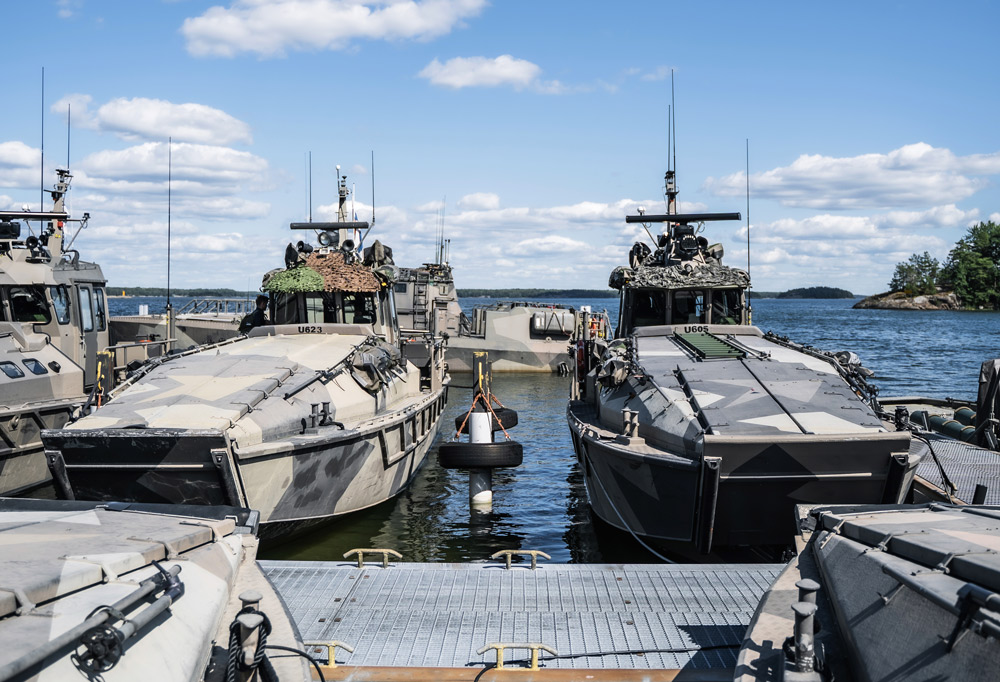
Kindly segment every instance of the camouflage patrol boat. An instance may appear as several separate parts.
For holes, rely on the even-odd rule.
[[[377,242],[359,258],[349,235],[368,223],[346,222],[346,184],[341,183],[341,221],[333,223],[295,223],[291,228],[319,231],[321,247],[315,248],[303,242],[287,247],[285,268],[264,276],[262,289],[270,294],[270,324],[251,329],[249,335],[153,362],[113,392],[107,405],[63,430],[44,433],[48,459],[63,494],[68,498],[194,504],[227,504],[260,510],[264,538],[296,530],[380,503],[399,493],[418,471],[437,432],[448,393],[441,342],[426,336],[402,342],[394,310],[392,251]]]
[[[494,372],[555,372],[563,375],[568,373],[567,345],[572,336],[576,311],[568,306],[539,303],[504,301],[474,307],[470,319],[460,307],[451,267],[446,261],[440,248],[437,263],[426,263],[416,268],[402,268],[395,284],[395,290],[401,328],[406,332],[447,334],[447,357],[449,372],[472,372],[473,354],[480,351],[489,352]]]
[[[49,191],[53,201],[52,211],[0,211],[0,497],[28,493],[51,480],[45,461],[40,434],[43,429],[61,428],[86,401],[99,373],[97,352],[109,345],[104,275],[97,264],[81,260],[79,252],[72,248],[74,238],[87,225],[89,214],[73,220],[66,211],[65,200],[73,176],[66,170],[56,170],[58,179],[54,189]],[[79,228],[66,245],[66,230],[75,223]]]
[[[630,266],[614,269],[608,284],[621,292],[620,316],[614,340],[582,339],[567,416],[574,446],[584,472],[591,507],[601,519],[646,541],[705,552],[720,546],[787,546],[794,534],[793,506],[802,503],[899,503],[907,496],[920,456],[910,454],[911,434],[884,421],[873,390],[864,380],[869,373],[852,353],[824,354],[751,326],[747,303],[748,273],[722,264],[723,248],[699,234],[701,222],[739,219],[741,214],[675,214],[676,187],[672,170],[666,175],[668,214],[627,216],[627,223],[664,223],[666,228],[652,249],[638,242],[630,252]]]
[[[66,680],[173,682],[249,680],[254,670],[269,663],[277,675],[252,678],[304,682],[311,679],[300,636],[282,600],[257,564],[256,512],[230,507],[192,507],[0,498],[0,571],[4,585],[0,600],[0,680],[22,682]],[[301,654],[295,658],[275,652],[275,646]]]

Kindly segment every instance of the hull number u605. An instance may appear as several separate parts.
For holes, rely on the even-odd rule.
[[[707,333],[709,330],[708,326],[698,325],[694,325],[690,326],[684,326],[684,333],[692,333],[703,332]]]

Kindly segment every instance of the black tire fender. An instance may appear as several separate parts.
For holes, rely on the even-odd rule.
[[[450,442],[442,443],[439,448],[439,462],[442,467],[448,469],[489,468],[514,467],[519,466],[523,460],[523,448],[521,444],[514,441],[505,440],[491,443],[478,443]]]
[[[503,407],[493,409],[496,416],[491,418],[492,431],[497,432],[514,427],[518,425],[518,414],[515,410]],[[465,414],[455,417],[455,427],[457,432],[466,435],[468,434],[468,425]],[[497,419],[501,420],[499,425]],[[464,429],[462,423],[465,422]]]

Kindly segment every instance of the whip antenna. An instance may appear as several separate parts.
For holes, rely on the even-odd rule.
[[[671,68],[671,123],[673,139],[672,150],[673,148],[673,167],[672,169],[676,175],[676,109],[674,95],[674,70]]]
[[[169,323],[171,307],[170,298],[171,300],[171,201],[172,165],[172,137],[168,137],[168,224],[167,257],[167,302],[166,304]]]
[[[41,68],[41,115],[40,119],[41,123],[41,144],[40,187],[40,211],[44,211],[44,122],[45,118],[44,73],[44,67]]]
[[[751,242],[750,231],[750,201],[749,178],[749,140],[747,137],[746,142],[746,195],[747,229],[747,272],[749,280],[751,259],[750,256],[750,246]],[[748,314],[747,323],[752,325],[752,307],[750,290],[752,289],[752,278],[747,289],[747,301],[746,305]]]
[[[369,230],[374,227],[375,221],[375,192],[374,169],[374,153],[372,149],[371,154],[371,169],[372,191],[372,221],[371,226]]]
[[[746,202],[747,224],[747,273],[750,274],[750,200],[749,177],[749,141],[747,137],[746,142]]]
[[[308,154],[308,222],[312,223],[312,175],[311,154],[311,150]]]
[[[71,104],[67,103],[67,159],[66,168],[68,172],[70,169],[70,149],[71,127]]]

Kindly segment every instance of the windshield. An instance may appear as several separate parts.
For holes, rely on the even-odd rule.
[[[735,289],[712,290],[711,317],[712,324],[740,324],[741,318],[740,291]]]
[[[43,288],[39,286],[12,286],[7,288],[7,296],[10,304],[12,320],[16,322],[49,323],[51,319]]]

